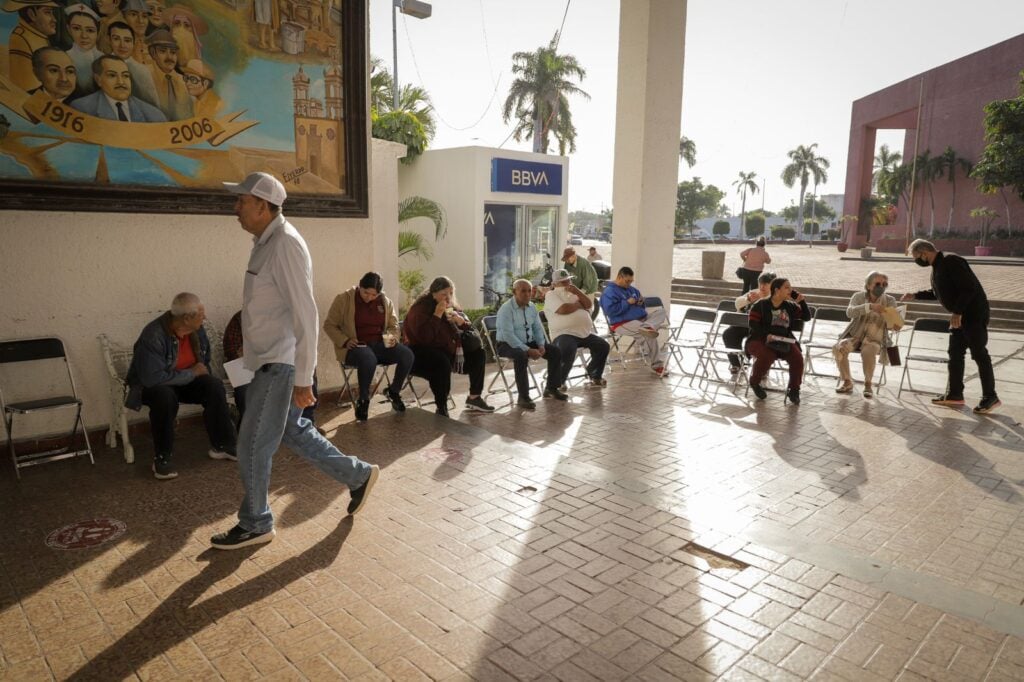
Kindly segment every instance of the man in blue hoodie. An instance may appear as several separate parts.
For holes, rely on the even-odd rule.
[[[641,292],[633,286],[634,272],[630,267],[625,266],[620,268],[614,281],[609,283],[601,296],[600,302],[607,318],[609,328],[616,334],[634,337],[641,346],[652,369],[658,376],[666,376],[668,372],[665,362],[667,355],[667,346],[658,343],[660,329],[667,327],[668,321],[665,310],[660,307],[647,308]]]

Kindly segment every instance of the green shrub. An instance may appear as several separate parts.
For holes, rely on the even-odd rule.
[[[820,230],[820,225],[817,221],[813,221],[810,219],[805,219],[803,227],[803,235],[817,235]]]
[[[773,239],[791,239],[795,237],[796,232],[794,227],[789,225],[779,225],[771,227],[771,234]]]
[[[713,226],[712,233],[715,235],[727,235],[731,230],[729,221],[720,220],[715,222]]]
[[[749,214],[746,216],[745,229],[746,235],[749,237],[755,237],[761,235],[765,232],[765,217],[760,214]]]
[[[829,240],[834,241],[839,238],[840,234],[841,234],[841,230],[835,228],[831,228],[826,231],[826,238]]]

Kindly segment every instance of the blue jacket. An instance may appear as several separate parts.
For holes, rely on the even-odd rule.
[[[180,386],[188,384],[197,377],[191,369],[179,370],[175,368],[178,359],[179,347],[178,339],[170,329],[171,313],[168,311],[145,326],[133,348],[133,358],[126,377],[129,392],[125,405],[130,409],[137,410],[141,408],[142,389],[162,385]],[[211,355],[210,342],[203,327],[189,337],[197,361],[202,362],[209,368]]]
[[[628,321],[644,319],[647,315],[646,307],[642,304],[631,304],[627,302],[630,297],[642,301],[642,296],[639,290],[634,287],[624,288],[613,282],[609,282],[601,296],[600,303],[607,317],[610,326],[618,325]]]
[[[531,342],[541,348],[546,344],[546,338],[537,308],[533,303],[529,303],[526,308],[521,308],[513,298],[505,302],[498,311],[496,322],[496,341],[505,343],[514,348],[526,350]]]

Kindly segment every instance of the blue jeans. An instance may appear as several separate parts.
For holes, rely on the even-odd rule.
[[[256,373],[246,392],[246,409],[239,432],[237,453],[240,473],[245,494],[238,516],[240,526],[247,531],[260,533],[267,532],[273,528],[273,516],[269,505],[268,492],[273,456],[281,443],[311,462],[331,477],[353,490],[367,482],[370,472],[370,465],[354,457],[343,454],[315,429],[311,421],[301,417],[301,410],[292,403],[295,373],[294,365],[271,363],[262,366]]]
[[[394,375],[389,390],[394,394],[399,394],[413,365],[414,357],[412,350],[404,344],[398,344],[390,348],[386,347],[383,342],[377,341],[348,350],[344,365],[357,367],[359,400],[368,400],[373,377],[378,365],[395,365]]]

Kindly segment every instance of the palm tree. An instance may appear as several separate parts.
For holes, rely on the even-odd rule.
[[[379,58],[371,57],[371,77],[370,81],[372,137],[407,144],[407,154],[401,161],[408,163],[425,150],[436,134],[436,121],[430,96],[424,88],[408,84],[400,87],[398,107],[394,106],[393,89],[394,85],[391,75]]]
[[[874,168],[872,178],[872,190],[878,192],[885,179],[902,160],[902,154],[899,152],[891,152],[887,144],[883,144],[880,148],[878,153],[874,158]]]
[[[696,146],[694,141],[685,136],[681,136],[679,142],[679,157],[686,162],[691,169],[696,163]]]
[[[758,185],[753,179],[757,176],[756,172],[752,172],[746,173],[741,171],[737,180],[731,184],[737,187],[737,192],[741,194],[741,228],[740,233],[741,237],[746,236],[745,227],[745,203],[746,195],[749,190],[751,194],[756,194],[760,189]]]
[[[956,188],[955,181],[957,170],[962,170],[966,177],[972,169],[972,165],[969,160],[958,156],[951,146],[947,146],[944,152],[936,159],[939,178],[944,175],[951,185],[951,194],[950,205],[947,224],[947,232],[951,230],[952,221],[955,207],[956,195]]]
[[[560,153],[564,155],[567,147],[571,153],[576,150],[575,139],[576,131],[573,125],[568,100],[569,95],[580,95],[589,100],[590,96],[572,81],[585,79],[586,73],[574,56],[557,52],[559,35],[557,31],[548,46],[539,48],[534,52],[517,52],[513,54],[512,72],[518,76],[511,85],[503,110],[503,119],[507,124],[512,117],[517,121],[512,135],[517,140],[533,139],[533,152],[547,153],[552,133],[558,141]]]
[[[446,214],[442,206],[438,203],[420,196],[412,196],[401,201],[398,208],[398,222],[402,223],[415,218],[427,218],[434,224],[435,232],[434,238],[436,242],[444,238],[447,228]],[[432,249],[421,233],[410,231],[400,231],[398,236],[399,248],[399,257],[410,254],[414,254],[426,260],[432,257]]]
[[[930,220],[929,237],[934,236],[935,218],[935,206],[933,188],[934,180],[942,175],[941,159],[932,157],[929,148],[917,156],[915,161],[916,165],[916,173],[918,182],[927,188],[930,202]]]
[[[911,164],[899,164],[886,175],[880,178],[878,188],[880,193],[886,196],[894,199],[894,203],[898,203],[901,198],[906,206],[909,214],[909,190],[911,182],[912,170]]]
[[[815,193],[817,184],[827,182],[827,175],[826,170],[831,165],[825,157],[815,155],[816,142],[808,146],[800,145],[795,149],[788,152],[791,162],[784,168],[781,177],[786,186],[792,188],[799,178],[800,184],[797,224],[797,231],[798,239],[802,237],[803,226],[803,215],[804,195],[812,173],[814,177]]]

